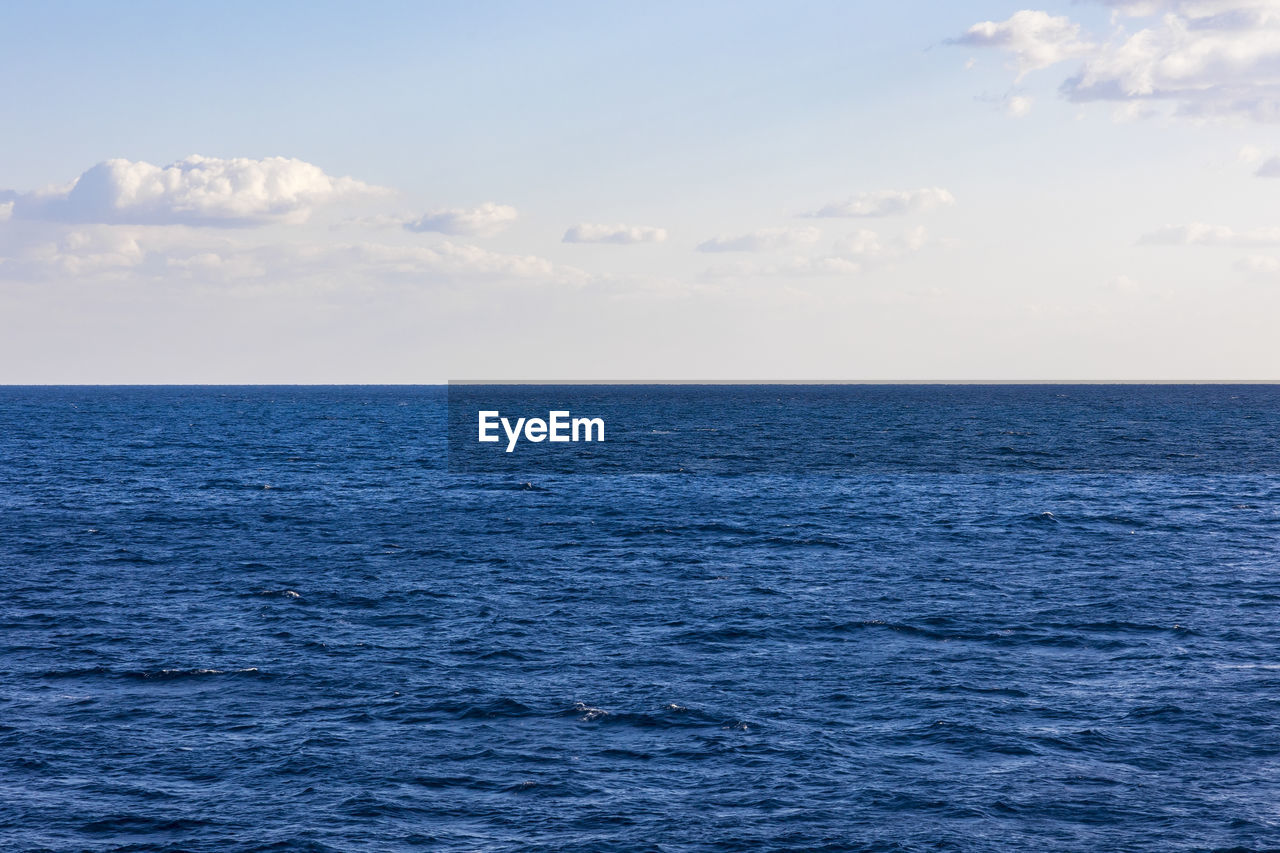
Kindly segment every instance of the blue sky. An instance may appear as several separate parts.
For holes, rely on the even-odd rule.
[[[7,8],[0,48],[0,382],[414,382],[451,378],[958,379],[1279,378],[1280,352],[1272,326],[1280,308],[1279,170],[1280,4],[1271,0],[1118,0],[1028,6],[1000,3],[361,4],[24,4]]]

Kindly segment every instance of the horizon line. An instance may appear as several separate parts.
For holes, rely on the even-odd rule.
[[[699,385],[714,386],[737,385],[794,385],[798,386],[845,385],[883,386],[890,385],[928,385],[951,386],[980,385],[1278,385],[1280,379],[797,379],[634,379],[612,380],[601,379],[579,380],[552,379],[538,380],[504,379],[467,379],[417,382],[108,382],[0,383],[0,389],[35,388],[148,388],[315,387],[416,387],[487,386],[593,385],[602,386],[647,385]]]

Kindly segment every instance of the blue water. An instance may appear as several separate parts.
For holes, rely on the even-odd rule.
[[[445,391],[434,388],[0,389],[0,849],[74,851],[771,851],[1168,851],[1280,849],[1280,473],[1238,465],[1197,471],[1023,471],[789,474],[782,465],[736,476],[449,474],[445,460]],[[1223,407],[1252,424],[1277,416],[1276,389],[1110,389],[1108,400],[1140,399],[1173,438],[1223,430]],[[829,419],[851,407],[893,429],[893,408],[868,408],[857,389],[824,389],[801,402]],[[1121,430],[1128,417],[1108,403],[1097,411]],[[1024,389],[1025,400],[1089,390]]]

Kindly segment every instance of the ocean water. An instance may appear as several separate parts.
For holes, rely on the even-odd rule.
[[[674,393],[727,432],[754,435],[766,405],[848,427],[826,432],[818,470],[769,457],[794,450],[776,439],[733,448],[733,472],[713,465],[722,449],[702,432],[671,430],[659,455],[679,451],[678,474],[651,458],[634,473],[450,472],[444,388],[0,388],[0,851],[1022,851],[1251,851],[1280,848],[1280,473],[1280,388],[1054,388],[631,389],[636,414],[670,411]],[[927,463],[903,448],[975,421],[973,466],[962,442]],[[1045,447],[1089,423],[1110,437]],[[901,431],[906,405],[928,415],[914,440]],[[894,439],[842,448],[840,435]],[[1034,431],[1011,423],[1034,412]]]

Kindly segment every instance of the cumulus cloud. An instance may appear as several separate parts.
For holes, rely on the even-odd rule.
[[[1076,102],[1101,101],[1168,104],[1176,114],[1195,117],[1244,116],[1267,121],[1280,120],[1280,4],[1274,0],[1101,0],[1125,20],[1145,19],[1134,32],[1117,22],[1109,38],[1095,42],[1066,39],[1071,26],[1042,12],[1020,12],[1002,24],[980,23],[955,41],[969,45],[983,45],[1012,51],[1022,72],[1078,57],[1082,63],[1060,86],[1065,97]],[[1050,28],[1047,20],[1060,21]],[[1012,25],[1022,15],[1022,25]]]
[[[122,159],[109,160],[93,166],[68,185],[34,192],[13,194],[12,218],[79,224],[175,225],[241,227],[305,221],[317,206],[345,198],[382,194],[387,191],[348,177],[331,177],[318,167],[297,159],[273,157],[256,160],[244,158],[223,159],[193,156],[164,167]]]
[[[417,219],[403,222],[403,227],[410,232],[435,232],[451,235],[492,236],[505,228],[517,219],[518,213],[514,207],[488,202],[474,208],[456,208],[431,211]]]
[[[962,35],[952,40],[954,44],[1002,49],[1012,54],[1021,74],[1083,55],[1093,47],[1080,38],[1080,27],[1065,16],[1053,16],[1043,11],[1023,10],[1015,13],[1003,22],[987,21],[973,25]]]
[[[696,247],[698,252],[754,252],[775,251],[796,246],[816,243],[821,237],[821,230],[811,227],[781,227],[758,229],[746,234],[734,236],[720,236],[703,242]]]
[[[562,243],[586,243],[631,244],[664,242],[668,233],[662,228],[647,226],[633,226],[621,224],[612,225],[583,223],[570,228],[563,234]]]
[[[956,203],[954,196],[947,190],[937,187],[905,191],[886,190],[858,194],[845,201],[830,203],[815,211],[804,215],[809,217],[830,218],[841,217],[846,218],[879,217],[931,210],[943,206],[950,206]]]
[[[1275,246],[1280,245],[1280,227],[1257,228],[1244,231],[1239,231],[1227,226],[1194,223],[1187,225],[1168,225],[1142,236],[1139,240],[1140,244],[1155,245],[1250,247]]]

